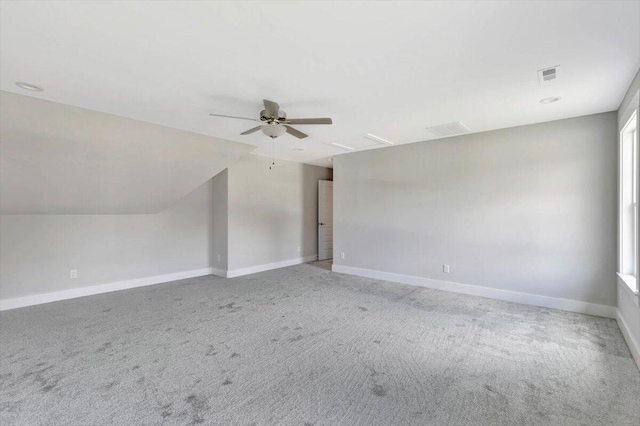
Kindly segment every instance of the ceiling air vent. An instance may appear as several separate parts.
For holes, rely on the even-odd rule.
[[[467,133],[470,131],[466,126],[459,122],[450,123],[431,127],[427,128],[430,132],[439,137],[447,137]]]
[[[559,65],[556,66],[539,70],[538,71],[539,82],[542,83],[548,82],[557,79],[558,75],[558,73]]]

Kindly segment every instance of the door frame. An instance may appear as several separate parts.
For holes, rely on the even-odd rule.
[[[322,191],[328,187],[332,188],[331,189],[332,200],[331,201],[331,227],[333,228],[333,180],[318,180],[318,210],[317,233],[317,242],[318,260],[329,260],[333,258],[333,249],[331,250],[331,254],[328,258],[321,259],[321,237],[322,227],[327,225],[321,222],[321,209],[324,207],[321,198]],[[332,236],[332,242],[333,240],[333,232],[331,232]]]

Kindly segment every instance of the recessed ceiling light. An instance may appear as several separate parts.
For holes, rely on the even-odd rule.
[[[391,142],[375,135],[371,134],[365,134],[364,137],[374,141],[377,142],[388,145],[393,145],[393,142]]]
[[[293,148],[294,151],[303,151],[303,149],[301,148]]]
[[[352,151],[354,151],[354,148],[344,145],[337,143],[331,143],[331,145],[341,148],[345,150]]]
[[[33,91],[43,91],[43,88],[40,87],[35,85],[23,82],[17,82],[14,84],[19,87],[26,90]]]
[[[540,103],[545,104],[553,103],[558,101],[561,100],[561,97],[550,97],[540,100]]]

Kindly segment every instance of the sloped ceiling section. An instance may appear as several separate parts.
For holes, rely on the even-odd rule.
[[[0,214],[148,214],[162,211],[255,148],[253,146],[84,109],[0,91]]]

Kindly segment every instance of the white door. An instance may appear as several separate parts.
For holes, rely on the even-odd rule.
[[[318,205],[318,260],[324,260],[333,258],[333,181],[319,180]]]

